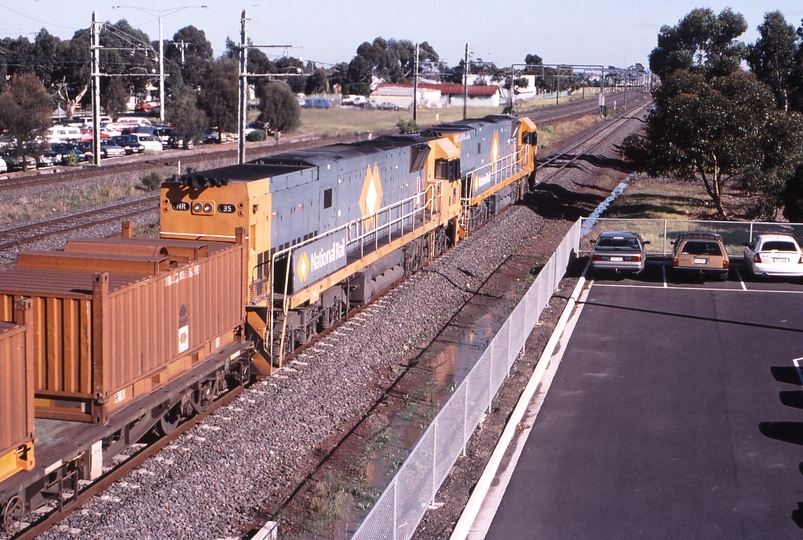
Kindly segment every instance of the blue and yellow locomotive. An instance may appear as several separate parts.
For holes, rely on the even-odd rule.
[[[249,257],[244,284],[248,289],[247,323],[248,337],[256,343],[255,369],[268,375],[288,354],[346,315],[351,306],[364,303],[406,274],[412,273],[467,235],[475,227],[522,196],[534,176],[537,145],[536,127],[530,119],[504,115],[438,125],[413,135],[389,135],[350,144],[337,144],[265,157],[243,164],[175,177],[164,182],[161,191],[161,238],[235,242],[237,227],[246,229]]]

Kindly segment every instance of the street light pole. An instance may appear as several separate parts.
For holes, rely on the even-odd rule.
[[[163,9],[158,9],[159,31],[159,70],[160,122],[165,122],[165,94],[164,89],[165,85],[164,64],[164,50],[163,27]],[[151,10],[137,6],[129,5],[114,5],[112,9],[127,8],[131,8],[139,10],[145,13],[153,14],[155,10]],[[184,9],[193,8],[199,8],[208,9],[209,5],[189,5],[169,9],[169,13],[173,13]]]
[[[165,84],[164,73],[164,47],[163,32],[162,11],[160,8],[159,13],[159,65],[160,87],[159,91],[160,93],[160,122],[164,124],[165,118],[165,103],[164,88]]]

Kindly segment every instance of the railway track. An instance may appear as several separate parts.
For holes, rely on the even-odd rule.
[[[90,484],[84,486],[66,508],[53,504],[49,510],[44,507],[45,512],[36,512],[43,517],[33,523],[22,523],[23,527],[16,535],[10,537],[9,540],[29,540],[44,532],[69,515],[92,497],[101,493],[111,485],[120,480],[150,457],[157,455],[162,449],[222,407],[231,403],[243,390],[243,386],[237,386],[219,397],[211,404],[209,408],[185,420],[172,432],[152,441],[148,444],[133,445],[137,450],[129,455],[114,468]]]
[[[145,198],[96,209],[89,211],[23,226],[11,229],[0,231],[0,251],[15,249],[52,237],[112,222],[134,218],[146,213],[158,210],[158,196],[151,196]]]
[[[565,169],[572,166],[579,160],[588,156],[594,150],[625,126],[631,120],[640,114],[649,106],[650,102],[646,102],[629,112],[627,116],[620,116],[609,122],[603,124],[584,138],[568,148],[549,156],[536,167],[540,171],[547,171],[546,176],[539,179],[538,184],[547,183]]]

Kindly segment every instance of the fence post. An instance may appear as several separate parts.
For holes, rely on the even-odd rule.
[[[471,375],[469,372],[469,376],[464,380],[464,384],[466,388],[464,392],[463,423],[463,447],[462,454],[464,458],[467,454],[466,455],[467,444],[467,436],[466,429],[467,431],[468,410],[468,388],[471,381]]]
[[[667,221],[668,220],[664,219],[664,225],[663,240],[662,255],[666,256],[667,252]]]
[[[434,505],[437,489],[437,447],[438,421],[437,416],[434,420],[433,433],[432,471],[432,493],[430,506]]]
[[[396,540],[397,536],[398,521],[397,514],[397,496],[398,482],[394,476],[393,483],[393,540]]]

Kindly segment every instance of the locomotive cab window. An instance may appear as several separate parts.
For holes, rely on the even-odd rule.
[[[323,209],[331,208],[333,204],[333,192],[332,188],[324,189],[323,196]]]
[[[436,179],[445,179],[450,181],[454,181],[460,179],[460,160],[458,159],[449,160],[441,159],[435,159],[435,169],[434,171]]]
[[[537,132],[529,132],[522,135],[522,142],[525,144],[536,145],[537,143]]]

